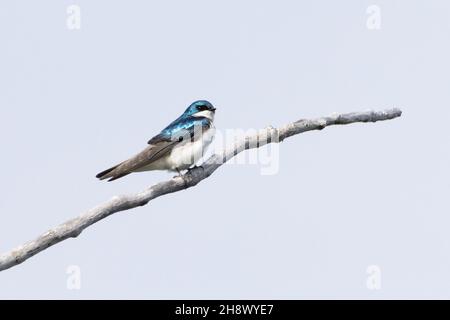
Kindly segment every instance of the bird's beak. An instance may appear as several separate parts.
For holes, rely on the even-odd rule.
[[[212,111],[215,112],[216,110],[216,108],[212,108]]]

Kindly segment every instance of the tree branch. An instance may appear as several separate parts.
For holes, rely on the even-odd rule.
[[[145,205],[152,200],[165,194],[172,193],[195,186],[201,181],[207,178],[223,164],[244,150],[258,148],[269,143],[278,143],[289,137],[311,130],[320,130],[331,125],[341,125],[359,122],[373,122],[393,119],[401,116],[401,110],[395,108],[377,112],[373,111],[338,114],[310,120],[300,120],[277,129],[270,127],[262,130],[257,134],[247,136],[237,141],[231,146],[207,159],[201,167],[196,167],[185,174],[157,184],[137,194],[117,196],[102,204],[89,210],[81,215],[45,232],[37,238],[18,247],[0,256],[0,271],[10,268],[21,263],[40,252],[62,241],[72,237],[77,237],[84,229],[114,213]]]

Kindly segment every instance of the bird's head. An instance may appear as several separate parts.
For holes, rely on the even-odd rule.
[[[194,102],[188,107],[184,113],[184,116],[205,117],[213,121],[216,108],[209,102],[205,100],[199,100]]]

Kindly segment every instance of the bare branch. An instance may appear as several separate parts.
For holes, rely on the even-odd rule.
[[[66,239],[78,236],[84,229],[114,213],[145,205],[150,201],[165,194],[172,193],[195,186],[201,181],[207,178],[223,164],[244,150],[260,147],[268,143],[278,143],[289,137],[311,130],[320,130],[331,125],[341,125],[359,122],[373,122],[393,119],[401,116],[401,110],[395,108],[378,112],[372,111],[333,115],[310,120],[300,120],[277,129],[272,127],[261,130],[258,134],[246,136],[221,152],[212,156],[204,162],[201,167],[196,167],[185,174],[157,184],[137,194],[116,196],[107,202],[89,210],[81,215],[58,226],[49,230],[37,238],[18,247],[0,256],[0,271],[10,268],[23,262],[38,253]]]

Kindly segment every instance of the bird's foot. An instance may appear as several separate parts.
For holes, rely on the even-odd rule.
[[[176,169],[176,170],[178,174],[179,175],[175,175],[173,178],[183,177],[182,176],[182,174],[180,170],[178,169]]]

